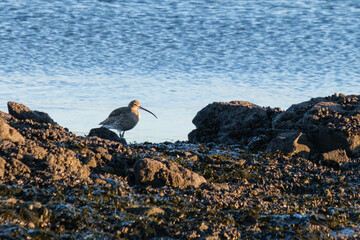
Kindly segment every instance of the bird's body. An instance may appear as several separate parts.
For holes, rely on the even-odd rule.
[[[120,137],[124,137],[124,133],[129,130],[135,127],[137,124],[140,118],[140,114],[137,109],[142,109],[152,114],[157,118],[153,113],[146,109],[141,107],[138,101],[136,100],[132,100],[127,107],[124,107],[118,108],[114,110],[110,113],[109,117],[100,123],[104,127],[111,129],[115,129],[119,131],[119,133]]]

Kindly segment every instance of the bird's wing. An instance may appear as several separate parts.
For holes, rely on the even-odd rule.
[[[118,108],[114,110],[110,113],[109,118],[112,117],[118,117],[118,116],[123,114],[125,111],[126,109],[127,111],[127,107],[120,107],[122,108]]]
[[[124,113],[124,111],[128,108],[124,107],[123,107],[116,109],[111,112],[109,116],[105,120],[98,124],[103,125],[109,125],[113,124],[117,121],[122,121]]]

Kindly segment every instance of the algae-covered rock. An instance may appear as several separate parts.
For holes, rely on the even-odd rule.
[[[185,188],[189,186],[192,187],[199,187],[202,183],[206,182],[205,178],[191,171],[176,163],[164,160],[160,161],[153,159],[147,158],[139,160],[135,163],[134,170],[136,184],[147,186],[159,187],[166,186]]]

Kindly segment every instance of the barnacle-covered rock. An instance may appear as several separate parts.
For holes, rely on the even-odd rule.
[[[13,115],[12,117],[10,114],[9,114],[2,111],[0,111],[0,119],[4,120],[7,124],[9,121],[14,121]]]
[[[47,169],[49,170],[52,175],[53,179],[57,180],[70,177],[83,180],[88,178],[90,174],[90,171],[87,165],[83,165],[76,156],[75,152],[71,151],[72,150],[68,150],[60,154],[55,155],[50,153],[46,158]]]
[[[189,187],[199,187],[202,183],[206,182],[205,178],[187,169],[176,163],[164,160],[160,161],[153,159],[147,158],[138,160],[135,164],[134,169],[135,179],[135,183],[140,185],[157,187],[168,186],[184,188]]]
[[[284,112],[277,108],[264,108],[248,102],[240,102],[236,101],[228,103],[217,102],[210,104],[197,113],[193,121],[197,128],[188,134],[189,142],[198,143],[196,142],[205,143],[210,142],[230,144],[238,144],[247,145],[248,149],[262,151],[266,149],[271,152],[280,151],[288,155],[292,155],[302,152],[301,156],[307,157],[309,152],[314,153],[323,153],[338,149],[345,149],[347,153],[350,157],[360,157],[360,95],[350,95],[348,96],[335,94],[328,97],[323,97],[313,98],[308,101],[293,105]],[[302,133],[302,137],[294,136],[294,132]],[[304,144],[301,139],[305,139],[305,135],[307,139]]]
[[[13,175],[21,175],[23,178],[27,173],[31,173],[31,169],[25,164],[21,161],[17,159],[13,158],[11,158],[9,162],[9,172]]]
[[[0,140],[5,139],[12,140],[10,141],[17,142],[22,142],[25,140],[23,136],[15,129],[7,124],[1,117],[0,119]]]
[[[30,119],[40,123],[49,123],[55,125],[56,123],[48,114],[40,111],[33,111],[31,110],[26,106],[22,104],[14,102],[9,101],[8,104],[8,108],[9,114],[16,118],[21,120]]]
[[[338,95],[334,94],[333,96],[313,98],[311,100],[297,104],[292,105],[289,109],[275,117],[273,121],[273,128],[278,129],[282,129],[297,130],[305,132],[313,142],[315,150],[321,153],[327,152],[338,149],[345,149],[347,153],[353,156],[360,156],[360,95],[350,95],[346,96],[343,94]]]

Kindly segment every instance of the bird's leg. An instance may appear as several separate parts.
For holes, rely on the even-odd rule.
[[[123,131],[121,135],[120,133],[120,137],[123,138],[124,138],[124,135],[125,131]]]
[[[119,137],[122,138],[123,138],[123,131],[119,131]]]

